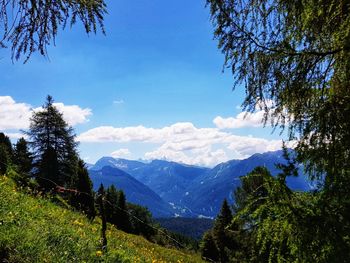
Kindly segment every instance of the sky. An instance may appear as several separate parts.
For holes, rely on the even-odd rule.
[[[10,49],[0,49],[0,131],[5,132],[14,142],[21,136],[21,131],[27,129],[32,112],[39,109],[48,94],[54,97],[56,107],[64,114],[65,119],[76,131],[80,155],[87,163],[93,163],[103,156],[111,156],[118,158],[150,160],[161,159],[211,167],[227,160],[248,158],[251,154],[281,149],[281,137],[279,131],[272,132],[271,126],[263,127],[261,120],[263,113],[257,106],[256,112],[249,114],[243,111],[240,106],[243,101],[245,93],[243,86],[232,90],[233,82],[231,70],[223,68],[224,56],[217,47],[217,40],[213,40],[213,27],[210,20],[209,9],[205,7],[205,1],[187,1],[153,0],[143,1],[111,0],[107,2],[108,14],[105,18],[106,36],[101,33],[87,35],[79,24],[61,31],[54,44],[48,48],[48,59],[35,53],[26,64],[11,61]]]

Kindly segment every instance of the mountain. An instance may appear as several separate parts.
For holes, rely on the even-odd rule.
[[[103,157],[91,168],[92,170],[107,166],[114,167],[122,170],[151,189],[157,194],[166,202],[171,205],[176,216],[187,217],[191,217],[212,218],[216,216],[224,199],[228,199],[231,203],[234,202],[233,197],[233,191],[240,185],[240,177],[245,175],[250,172],[257,166],[266,166],[275,177],[280,171],[274,165],[278,163],[285,163],[282,150],[260,154],[255,154],[248,158],[243,160],[232,160],[218,165],[211,169],[160,160],[155,160],[149,163],[145,163],[137,161],[131,161],[123,159],[116,159],[109,157]],[[311,189],[309,182],[300,169],[300,176],[296,177],[287,178],[287,185],[294,190],[306,191]]]
[[[136,161],[131,161],[123,159],[115,159],[111,157],[104,157],[99,160],[96,163],[91,169],[92,170],[100,169],[101,167],[108,166],[117,168],[129,174],[137,180],[146,185],[159,195],[162,199],[176,207],[181,203],[181,199],[179,199],[183,194],[188,186],[194,180],[199,176],[211,170],[206,168],[181,164],[175,162],[171,162],[160,160],[155,160],[149,163],[144,163]]]
[[[97,161],[92,167],[89,167],[90,170],[99,170],[106,166],[114,167],[122,170],[128,173],[132,172],[146,165],[148,165],[147,164],[137,161],[123,159],[119,158],[107,157],[103,157]]]
[[[208,173],[198,177],[193,182],[187,189],[182,198],[185,206],[191,208],[191,211],[194,215],[212,217],[218,213],[223,201],[226,197],[232,204],[233,200],[233,192],[240,184],[240,177],[245,175],[253,170],[256,166],[264,166],[275,176],[281,171],[274,166],[278,163],[285,163],[282,150],[260,154],[255,154],[247,159],[243,160],[234,160],[220,164],[215,167]],[[287,178],[287,184],[291,189],[296,190],[307,191],[311,188],[305,175],[301,174],[299,177]]]
[[[97,190],[101,183],[107,188],[109,186],[113,184],[115,185],[117,189],[122,189],[126,195],[127,201],[141,205],[146,207],[152,212],[153,216],[158,217],[170,217],[174,215],[174,213],[170,205],[162,200],[157,194],[148,187],[137,180],[127,173],[117,168],[109,166],[105,166],[98,170],[94,170],[90,169],[89,174],[94,186],[94,189]]]
[[[162,227],[167,229],[170,231],[177,233],[194,238],[194,239],[199,240],[201,239],[204,233],[213,227],[214,220],[202,218],[185,218],[177,217],[175,218],[156,218],[155,221],[159,223]]]

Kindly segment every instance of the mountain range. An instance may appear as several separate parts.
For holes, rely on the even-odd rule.
[[[233,192],[240,184],[240,177],[251,171],[257,166],[264,166],[269,169],[272,175],[277,175],[280,171],[274,166],[278,163],[285,163],[282,150],[260,154],[255,154],[248,158],[243,160],[232,160],[218,165],[211,169],[202,167],[188,165],[161,160],[154,160],[148,163],[137,161],[108,157],[103,157],[96,162],[95,165],[89,165],[89,173],[96,190],[102,182],[107,187],[112,184],[125,192],[128,201],[145,206],[151,211],[154,217],[172,217],[176,216],[187,217],[212,218],[216,216],[220,209],[222,202],[226,198],[232,203],[233,201]],[[299,176],[287,178],[287,185],[294,190],[307,191],[313,188],[312,186],[300,168]]]

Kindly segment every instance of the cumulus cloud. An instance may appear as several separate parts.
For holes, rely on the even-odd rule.
[[[253,112],[243,111],[235,116],[237,117],[232,117],[224,118],[218,115],[213,121],[217,128],[222,129],[235,129],[249,127],[261,127],[264,125],[264,121],[265,109],[274,110],[274,104],[272,100],[265,100],[264,102],[260,101],[255,105],[255,111]],[[239,106],[236,106],[236,109],[243,109]]]
[[[81,108],[77,105],[65,105],[62,103],[54,103],[53,105],[62,113],[65,120],[69,125],[74,126],[78,124],[81,124],[89,121],[88,117],[92,115],[92,110],[88,108],[82,109],[84,108]]]
[[[213,121],[214,124],[220,129],[232,129],[248,127],[262,127],[263,125],[264,111],[260,111],[253,113],[252,113],[244,111],[240,113],[235,117],[224,118],[220,116],[217,116]]]
[[[123,148],[120,149],[115,151],[111,153],[111,156],[115,158],[120,158],[125,157],[123,158],[130,156],[131,153],[130,153],[129,149]]]
[[[186,164],[194,165],[198,165],[210,167],[222,162],[228,161],[230,159],[222,148],[214,151],[211,150],[211,147],[205,148],[201,150],[194,150],[189,153],[168,149],[162,146],[154,151],[149,152],[145,153],[145,158],[150,160],[157,159],[162,159],[170,161],[173,161]]]
[[[31,116],[31,106],[25,103],[17,103],[12,97],[8,96],[0,96],[0,130],[20,129],[24,129],[29,127],[29,120]]]
[[[15,101],[12,97],[8,96],[0,96],[0,130],[12,130],[25,129],[29,128],[30,118],[32,115],[32,111],[39,111],[43,108],[39,107],[34,109],[33,110],[31,105],[24,103],[20,103]],[[88,118],[92,113],[91,109],[87,108],[83,109],[76,105],[65,105],[62,103],[54,103],[54,105],[59,111],[63,113],[63,116],[67,123],[72,126],[83,123],[88,121]]]
[[[144,157],[147,159],[162,159],[180,162],[188,164],[211,166],[228,160],[233,158],[242,159],[247,157],[255,153],[260,153],[280,149],[282,144],[281,140],[270,140],[248,136],[238,136],[228,132],[224,132],[217,128],[198,128],[189,122],[183,122],[157,129],[153,128],[148,128],[143,126],[119,127],[106,126],[94,128],[83,133],[78,136],[79,142],[107,142],[124,143],[129,142],[150,143],[159,145],[155,149],[146,153]]]

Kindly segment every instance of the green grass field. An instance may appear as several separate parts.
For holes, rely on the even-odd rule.
[[[83,215],[63,208],[43,198],[30,196],[17,190],[13,181],[8,177],[0,176],[0,261],[9,262],[111,262],[203,262],[198,254],[188,254],[178,250],[165,248],[147,241],[143,237],[124,233],[109,225],[107,230],[108,248],[106,253],[102,252],[100,246],[100,233],[101,225],[98,217],[92,223]]]

